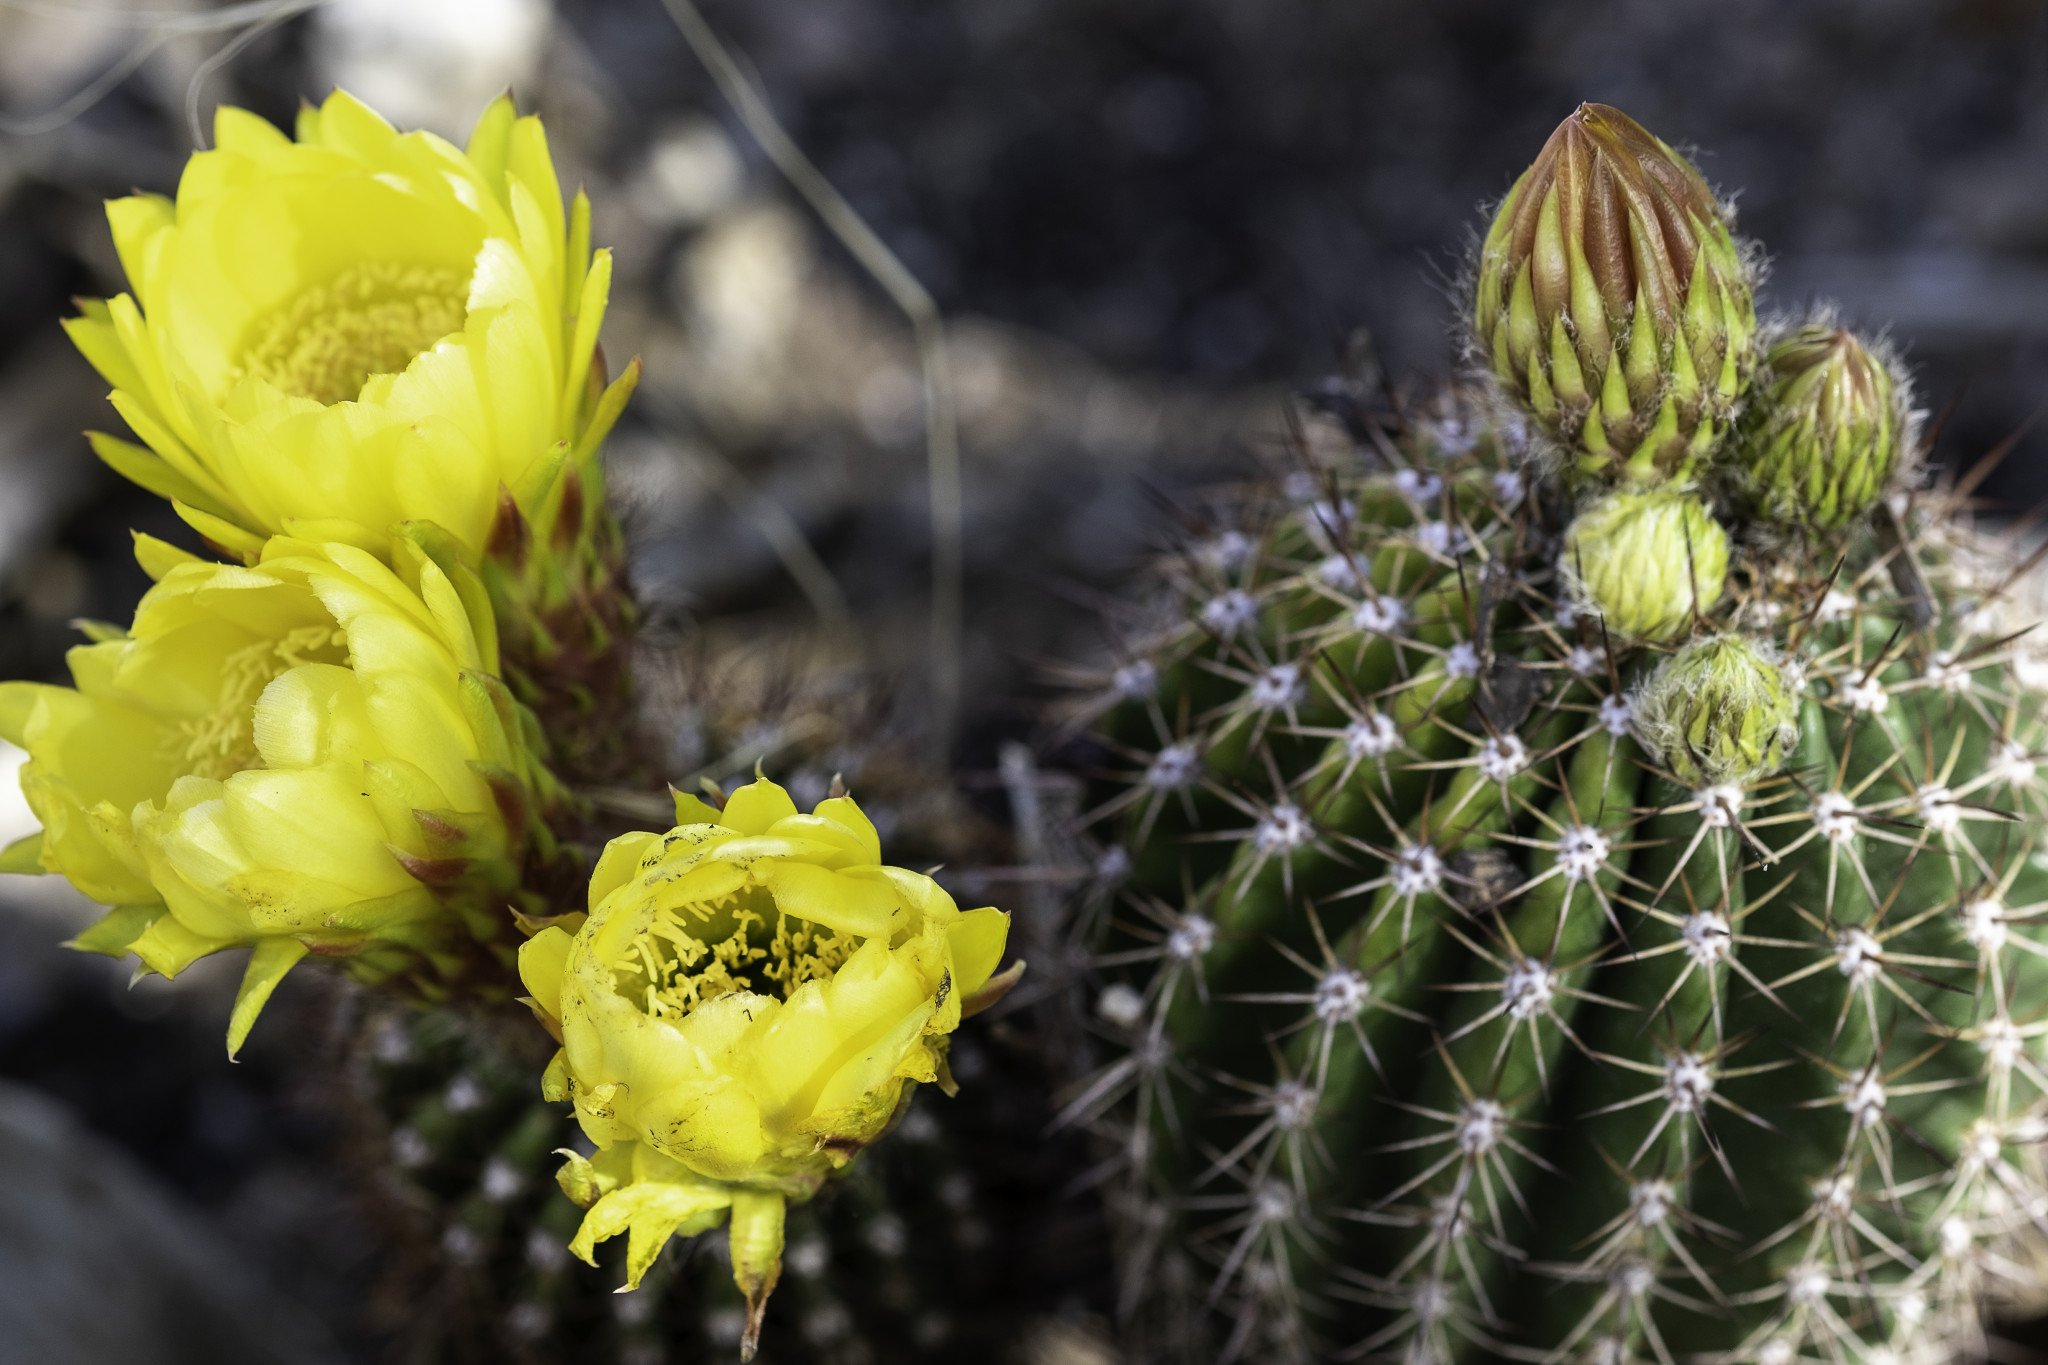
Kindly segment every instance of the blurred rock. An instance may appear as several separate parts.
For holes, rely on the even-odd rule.
[[[677,344],[662,346],[650,355],[649,386],[675,389],[697,416],[727,441],[747,441],[771,426],[788,426],[811,406],[816,376],[795,373],[799,315],[815,264],[810,225],[796,211],[777,202],[752,202],[719,215],[677,253],[671,289],[684,328]]]
[[[74,0],[64,7],[0,6],[0,106],[15,117],[40,112],[58,103],[120,56],[134,39],[120,17],[126,7],[118,0]]]
[[[482,107],[497,94],[530,82],[539,69],[554,15],[546,0],[329,0],[318,9],[313,38],[314,65],[321,82],[347,89],[401,127],[428,129],[461,144]],[[304,91],[305,97],[318,100],[327,91],[317,86]]]
[[[341,1360],[315,1323],[266,1291],[238,1258],[126,1157],[88,1132],[57,1104],[26,1088],[0,1082],[0,1337],[8,1359],[44,1365],[319,1365]]]
[[[40,827],[20,789],[19,770],[27,758],[25,752],[0,739],[0,849],[33,833]]]
[[[1120,1356],[1108,1343],[1100,1327],[1056,1319],[1047,1319],[1035,1325],[1020,1345],[1017,1354],[1019,1365],[1119,1365]]]
[[[676,120],[658,133],[647,150],[643,169],[630,188],[635,207],[651,222],[668,227],[695,226],[727,206],[741,193],[746,167],[730,137],[713,120],[698,116]]]
[[[718,214],[676,248],[667,309],[622,298],[607,340],[620,353],[641,353],[647,368],[636,410],[610,451],[610,479],[625,509],[639,588],[656,602],[701,615],[752,609],[797,597],[760,504],[793,522],[829,568],[881,665],[909,665],[924,656],[930,520],[922,371],[908,322],[791,206],[757,196]],[[1060,656],[1094,629],[1094,616],[1047,589],[1101,587],[1151,551],[1162,535],[1161,499],[1240,467],[1247,449],[1278,426],[1272,390],[1123,376],[1057,339],[981,317],[951,319],[947,335],[959,418],[971,621],[965,662],[971,725],[1017,707],[1025,660]],[[913,688],[922,664],[902,670]]]

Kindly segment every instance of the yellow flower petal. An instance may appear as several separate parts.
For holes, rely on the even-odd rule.
[[[264,1005],[284,976],[307,952],[305,945],[292,938],[271,937],[259,940],[252,953],[234,1003],[227,1039],[227,1050],[231,1060],[239,1052]]]
[[[724,1187],[709,1183],[695,1185],[673,1184],[637,1184],[605,1194],[590,1208],[569,1247],[572,1254],[595,1266],[594,1245],[623,1231],[630,1233],[626,1289],[636,1289],[670,1235],[694,1235],[722,1223],[733,1199]]]
[[[672,791],[676,825],[681,826],[700,824],[717,824],[721,815],[718,809],[694,795],[680,791]]]
[[[572,939],[561,927],[550,926],[521,945],[518,955],[518,969],[521,981],[529,994],[539,1005],[558,1020],[561,1016],[561,986]]]
[[[967,912],[947,929],[954,965],[954,990],[964,997],[980,989],[994,973],[1002,958],[1010,925],[1010,915],[1000,910],[988,907]]]
[[[794,803],[783,788],[765,779],[741,787],[731,795],[720,817],[720,823],[728,828],[747,835],[765,834],[777,821],[798,814]]]
[[[651,846],[659,842],[660,836],[649,832],[635,831],[617,837],[609,842],[601,854],[591,876],[588,893],[588,908],[593,911],[614,891],[632,878]]]
[[[783,911],[843,933],[886,942],[896,929],[908,925],[909,917],[890,884],[842,875],[813,863],[776,859],[758,864],[754,873]]]

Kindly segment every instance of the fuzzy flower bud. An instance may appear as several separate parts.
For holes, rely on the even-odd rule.
[[[1606,495],[1582,512],[1568,529],[1561,567],[1573,607],[1603,617],[1611,630],[1627,639],[1663,642],[1677,637],[1715,606],[1723,592],[1729,552],[1727,536],[1704,503],[1693,495],[1678,492],[1620,493]]]
[[[157,579],[125,633],[104,626],[68,657],[76,687],[0,683],[0,735],[28,751],[21,787],[43,827],[30,849],[8,849],[9,869],[55,871],[113,910],[73,945],[117,956],[133,952],[147,970],[172,977],[199,958],[232,946],[254,948],[229,1026],[229,1051],[238,1049],[279,979],[308,952],[341,958],[365,980],[400,979],[430,997],[510,964],[514,931],[507,912],[529,850],[548,845],[540,815],[557,797],[554,781],[527,747],[518,707],[495,677],[496,640],[482,584],[455,557],[437,564],[430,527],[396,543],[396,570],[357,546],[273,538],[252,567],[211,564],[142,536],[137,557]]]
[[[1712,785],[1743,785],[1776,771],[1798,739],[1796,691],[1788,685],[1781,662],[1767,645],[1737,636],[1722,636],[1693,643],[1664,661],[1640,689],[1634,703],[1637,735],[1647,750],[1685,786],[1694,790]]]
[[[1721,205],[1694,167],[1625,115],[1605,105],[1584,104],[1562,123],[1502,203],[1481,247],[1474,317],[1476,335],[1499,382],[1555,440],[1572,450],[1579,470],[1616,483],[1689,482],[1720,437],[1754,369],[1755,327],[1751,282]]]
[[[735,1277],[749,1304],[748,1355],[779,1269],[784,1205],[806,1199],[889,1127],[916,1081],[952,1088],[945,1061],[949,1033],[1014,982],[1019,967],[993,977],[1007,939],[1008,915],[992,908],[962,912],[931,878],[883,864],[877,832],[850,797],[830,798],[803,816],[781,787],[764,779],[737,790],[721,811],[679,794],[676,830],[625,835],[609,844],[590,882],[590,916],[574,932],[552,925],[521,948],[520,970],[538,1017],[563,1046],[543,1082],[548,1099],[570,1100],[597,1157],[571,1157],[560,1176],[563,1188],[589,1211],[570,1249],[588,1261],[597,1242],[629,1232],[627,1287],[636,1287],[670,1235],[695,1235],[729,1219]]]
[[[1804,326],[1771,348],[1766,358],[1769,387],[1746,421],[1739,455],[1746,492],[1755,508],[1773,522],[1825,531],[1841,530],[1881,498],[1900,463],[1909,428],[1908,387],[1890,364],[1842,327]]]

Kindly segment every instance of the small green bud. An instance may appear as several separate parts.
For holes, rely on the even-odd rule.
[[[1636,732],[1646,748],[1688,789],[1727,785],[1741,786],[1776,771],[1798,739],[1798,696],[1778,658],[1768,645],[1736,636],[1722,636],[1693,643],[1665,660],[1639,691],[1634,702]]]
[[[1579,471],[1615,482],[1645,485],[1690,481],[1722,435],[1754,369],[1756,327],[1750,276],[1721,205],[1695,167],[1628,117],[1607,105],[1584,104],[1562,123],[1504,200],[1481,246],[1474,313],[1475,335],[1501,385],[1551,437],[1574,452]]]
[[[1766,359],[1770,387],[1745,421],[1739,456],[1747,495],[1759,514],[1780,524],[1833,532],[1846,526],[1882,497],[1901,460],[1908,429],[1907,385],[1888,363],[1844,328],[1810,324],[1771,347]]]
[[[1726,534],[1701,499],[1686,493],[1664,491],[1647,493],[1616,492],[1603,497],[1580,514],[1567,532],[1562,569],[1570,600],[1577,609],[1603,616],[1611,631],[1629,639],[1666,642],[1686,632],[1694,618],[1708,613],[1722,597],[1730,549]]]

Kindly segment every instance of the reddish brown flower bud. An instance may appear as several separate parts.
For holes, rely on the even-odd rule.
[[[1584,104],[1562,123],[1501,205],[1481,249],[1474,326],[1499,382],[1553,438],[1574,451],[1580,471],[1640,485],[1690,480],[1719,439],[1754,370],[1755,322],[1750,279],[1720,203],[1694,167],[1625,115],[1608,106]]]

